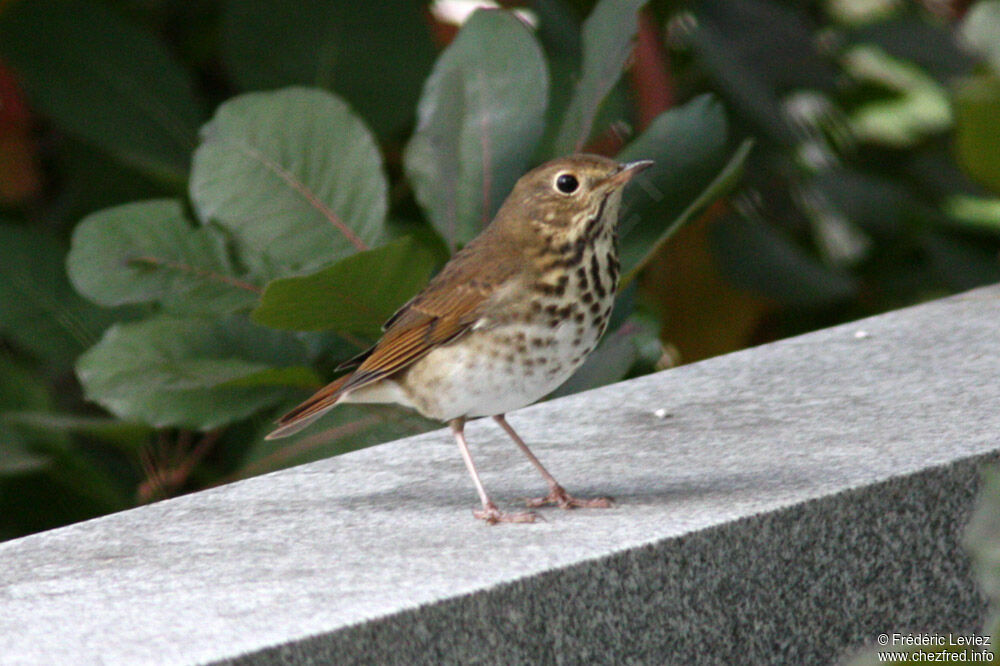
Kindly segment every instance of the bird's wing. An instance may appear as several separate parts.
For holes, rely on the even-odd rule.
[[[334,406],[343,394],[372,383],[401,371],[427,354],[436,347],[456,340],[481,322],[485,307],[504,297],[507,290],[496,286],[504,283],[517,268],[512,262],[495,265],[489,273],[484,273],[477,265],[474,246],[470,245],[463,261],[453,261],[415,297],[401,308],[388,320],[382,337],[372,348],[343,364],[348,366],[360,363],[352,373],[335,380],[278,420],[279,428],[269,435],[269,439],[286,436],[303,428]]]
[[[509,245],[509,239],[489,230],[461,250],[424,289],[388,319],[382,338],[367,352],[351,360],[362,361],[341,388],[342,392],[354,389],[401,371],[437,347],[455,340],[480,323],[485,311],[507,297],[512,291],[511,277],[524,270],[520,249]]]
[[[416,297],[390,319],[388,327],[379,341],[370,351],[345,384],[341,387],[341,391],[351,390],[399,372],[424,356],[436,347],[451,342],[468,332],[481,318],[484,307],[490,300],[492,292],[472,284],[452,285],[444,289],[428,289]]]
[[[339,372],[358,368],[380,347],[390,329],[396,330],[396,324],[408,316],[410,320],[417,319],[418,326],[420,317],[414,315],[419,312],[427,316],[435,317],[435,312],[449,312],[449,302],[442,302],[451,294],[441,293],[434,289],[435,283],[431,283],[422,291],[397,309],[382,325],[383,338],[379,342],[336,366],[335,371]],[[474,305],[468,295],[463,295],[470,305]],[[407,323],[413,324],[415,322],[411,321]],[[419,307],[422,303],[423,308]]]

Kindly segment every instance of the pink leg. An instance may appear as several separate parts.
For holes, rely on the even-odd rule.
[[[487,494],[476,469],[467,445],[464,435],[464,418],[453,419],[449,424],[460,449],[462,457],[471,476],[483,506],[482,510],[474,511],[474,517],[482,520],[491,525],[501,522],[533,522],[536,518],[535,514],[530,512],[510,513],[501,512],[492,501]]]
[[[578,499],[569,494],[544,467],[506,420],[502,413],[493,417],[498,424],[502,427],[541,474],[548,484],[550,490],[547,496],[527,500],[527,506],[532,507],[539,507],[549,504],[554,504],[564,509],[577,508],[607,508],[612,506],[612,499],[605,497],[601,497],[589,499]]]

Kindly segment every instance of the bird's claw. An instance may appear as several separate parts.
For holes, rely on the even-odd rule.
[[[534,512],[516,512],[510,513],[500,511],[496,506],[491,503],[482,509],[473,512],[474,517],[484,521],[491,526],[501,522],[508,523],[528,523],[535,522],[538,517]]]
[[[555,505],[563,509],[582,508],[609,508],[614,505],[611,498],[604,497],[590,498],[577,498],[572,496],[561,486],[557,485],[550,490],[549,494],[543,497],[527,499],[526,504],[528,507],[537,508],[549,505]]]

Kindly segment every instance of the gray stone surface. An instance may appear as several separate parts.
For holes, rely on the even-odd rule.
[[[615,509],[566,512],[551,508],[537,524],[487,527],[471,518],[476,499],[453,441],[439,431],[0,545],[0,664],[389,663],[829,663],[882,631],[976,631],[982,607],[957,540],[971,504],[978,469],[1000,447],[1000,290],[991,288],[772,344],[522,410],[509,418],[545,463],[572,492],[616,496]],[[545,490],[541,481],[495,424],[479,420],[466,429],[487,486],[501,505]]]

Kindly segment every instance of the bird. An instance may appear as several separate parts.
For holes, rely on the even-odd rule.
[[[538,401],[566,381],[596,347],[609,322],[620,273],[617,246],[617,228],[623,190],[633,177],[653,164],[649,159],[623,163],[602,156],[580,153],[546,162],[520,177],[488,226],[457,252],[428,284],[385,322],[380,339],[373,346],[336,368],[347,372],[280,418],[267,439],[284,437],[300,431],[340,403],[397,403],[449,425],[482,504],[472,515],[488,524],[534,522],[535,512],[502,512],[486,492],[469,450],[463,429],[468,419],[492,416],[548,483],[548,495],[527,501],[529,509],[553,504],[563,508],[612,506],[610,498],[578,498],[569,494],[546,469],[508,422],[505,414]]]

